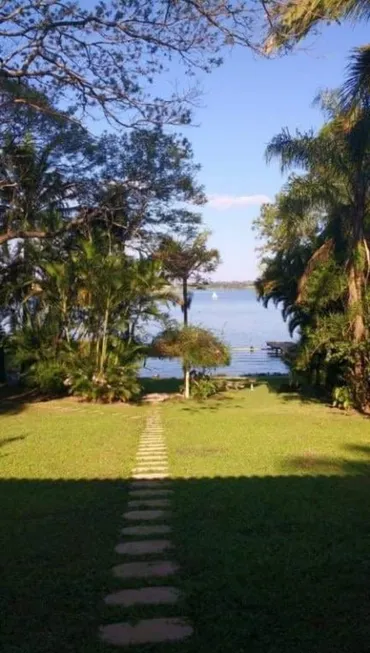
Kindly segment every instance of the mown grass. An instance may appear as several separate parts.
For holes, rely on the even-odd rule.
[[[179,606],[126,610],[104,606],[102,598],[123,583],[112,577],[110,568],[123,560],[114,550],[127,500],[126,480],[132,468],[139,434],[151,407],[88,406],[67,400],[14,408],[0,418],[0,468],[2,560],[1,650],[5,653],[113,653],[114,649],[101,644],[97,637],[98,624],[155,616],[187,616],[195,626],[194,636],[186,642],[163,646],[139,647],[140,651],[179,653],[362,653],[369,650],[370,503],[368,499],[370,468],[369,421],[359,416],[349,416],[319,404],[276,392],[278,385],[271,383],[202,403],[177,401],[160,406],[167,439],[173,483],[173,539],[176,545],[172,555],[180,564],[180,573],[170,582],[183,590],[183,599]]]
[[[14,403],[11,412],[0,417],[0,488],[1,572],[0,648],[3,653],[95,652],[106,649],[97,641],[97,629],[102,617],[102,599],[111,589],[111,567],[118,561],[114,550],[126,502],[126,479],[131,471],[137,447],[138,436],[143,426],[147,408],[88,406],[65,400],[21,407],[20,413]]]
[[[195,625],[195,637],[181,648],[182,653],[201,651],[216,653],[348,653],[368,651],[370,633],[369,598],[370,546],[370,506],[368,501],[370,466],[369,421],[358,416],[349,416],[317,403],[302,401],[295,395],[276,394],[276,387],[265,386],[204,404],[165,405],[163,409],[172,470],[175,476],[175,524],[176,552],[183,570],[180,583],[187,601],[186,611]]]

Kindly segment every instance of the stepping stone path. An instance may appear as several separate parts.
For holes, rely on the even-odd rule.
[[[179,569],[175,561],[167,558],[174,548],[170,538],[171,500],[174,492],[169,478],[166,446],[158,407],[153,412],[148,418],[145,431],[141,437],[135,466],[132,472],[127,509],[123,516],[126,523],[121,530],[123,541],[119,542],[115,548],[115,552],[124,557],[124,561],[111,569],[113,576],[124,581],[124,588],[106,596],[104,600],[107,606],[122,606],[125,621],[101,626],[100,631],[100,639],[107,644],[119,647],[180,641],[192,635],[193,629],[184,617],[166,617],[165,606],[177,604],[181,597],[179,590],[166,581],[175,575]],[[139,606],[163,606],[164,616],[159,618],[145,618],[139,621],[130,621],[130,607]],[[130,583],[136,583],[139,578],[143,583],[142,587],[131,587]],[[153,580],[161,579],[162,585],[152,585]]]

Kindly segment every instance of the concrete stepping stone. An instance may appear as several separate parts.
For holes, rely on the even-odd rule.
[[[155,586],[136,589],[128,589],[119,591],[108,595],[104,600],[107,605],[115,605],[127,607],[139,605],[175,604],[181,598],[181,592],[174,587],[168,586]]]
[[[166,464],[168,463],[168,459],[167,455],[153,456],[154,455],[145,456],[141,455],[137,457],[136,462],[139,466],[149,463],[153,462],[158,464],[159,463]]]
[[[166,449],[144,449],[142,450],[138,450],[137,455],[137,457],[141,457],[143,455],[147,456],[147,457],[155,455],[166,456],[167,458],[168,453]]]
[[[160,465],[156,464],[150,465],[152,464],[146,464],[148,465],[136,467],[133,471],[134,474],[139,474],[144,473],[142,474],[158,472],[161,473],[168,473],[169,470],[168,465]]]
[[[156,449],[149,448],[149,450],[146,448],[141,449],[143,450],[138,450],[137,453],[137,457],[142,456],[148,457],[151,456],[167,456],[168,450],[164,448]]]
[[[156,560],[154,561],[130,562],[121,564],[113,567],[112,572],[115,577],[123,579],[134,578],[145,578],[166,577],[175,574],[179,569],[178,565],[171,561],[167,560]]]
[[[158,488],[160,489],[146,489],[130,490],[129,492],[129,496],[135,498],[140,498],[160,496],[167,496],[173,494],[174,491],[170,489],[162,489]]]
[[[169,478],[169,474],[165,473],[149,473],[145,474],[141,473],[134,473],[131,478],[135,480],[164,480]]]
[[[142,434],[139,440],[139,441],[150,440],[157,440],[164,441],[165,439],[163,433],[159,432],[157,433],[152,433]]]
[[[159,439],[144,439],[146,440],[142,440],[139,442],[139,446],[154,445],[165,445],[165,443],[163,440]]]
[[[134,472],[145,472],[148,468],[151,472],[154,470],[159,469],[160,472],[164,472],[163,471],[167,472],[168,468],[167,460],[166,462],[160,463],[155,460],[151,461],[152,460],[145,460],[142,466],[135,467]]]
[[[147,440],[159,440],[164,441],[165,438],[163,433],[161,432],[152,432],[150,433],[145,433],[141,435],[140,440],[140,441]]]
[[[144,498],[142,499],[130,500],[128,503],[128,508],[149,507],[168,507],[171,503],[169,499],[148,499]]]
[[[177,618],[158,618],[139,621],[134,625],[127,623],[119,623],[106,625],[100,628],[100,636],[103,642],[111,645],[120,646],[151,644],[175,641],[180,641],[192,635],[193,629],[185,620]]]
[[[145,440],[141,441],[140,440],[139,447],[150,446],[165,446],[165,443],[159,440]]]
[[[137,474],[156,473],[168,473],[169,470],[168,465],[160,465],[156,464],[150,465],[152,464],[147,464],[143,466],[139,466],[133,469],[133,474]]]
[[[140,520],[144,521],[161,518],[167,518],[171,516],[171,513],[168,511],[157,509],[159,510],[135,510],[124,513],[124,518],[128,520]]]
[[[138,447],[138,448],[149,447],[154,447],[167,448],[166,442],[165,441],[157,440],[143,441],[145,440],[139,442]]]
[[[152,452],[152,451],[147,452],[149,451],[138,452],[137,454],[137,458],[141,458],[145,459],[152,458],[167,458],[168,454],[165,450],[161,451],[156,451]]]
[[[164,439],[164,435],[163,430],[150,430],[152,431],[148,431],[141,434],[140,439],[154,439],[158,438],[159,439]]]
[[[147,480],[135,480],[131,482],[129,486],[131,490],[156,489],[168,489],[171,484],[171,480],[161,480],[163,479],[155,480]]]
[[[128,555],[135,555],[158,554],[162,553],[169,549],[173,547],[172,543],[168,540],[161,539],[163,540],[150,540],[138,541],[126,542],[118,544],[115,548],[115,552],[119,554]]]
[[[137,536],[135,535],[141,536],[150,535],[169,534],[172,530],[170,526],[162,524],[152,525],[141,525],[125,527],[120,531],[124,535],[132,535]]]

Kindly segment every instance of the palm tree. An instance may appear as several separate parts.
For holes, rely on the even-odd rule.
[[[209,232],[204,232],[193,237],[178,239],[169,236],[163,237],[157,250],[155,256],[162,261],[165,273],[171,281],[180,281],[182,285],[182,299],[181,306],[183,314],[184,327],[188,325],[188,314],[191,304],[192,297],[189,291],[189,283],[192,282],[198,285],[203,284],[205,280],[205,276],[216,270],[220,262],[220,256],[218,250],[207,247]]]
[[[279,158],[283,170],[300,167],[306,174],[295,181],[302,194],[294,199],[301,204],[301,209],[321,211],[321,228],[311,255],[299,280],[297,291],[297,304],[301,302],[309,278],[319,265],[332,256],[345,272],[346,280],[346,306],[350,321],[350,332],[356,351],[353,369],[353,381],[357,403],[364,407],[367,402],[364,384],[366,377],[366,363],[361,349],[368,336],[366,320],[366,296],[370,271],[369,238],[367,219],[370,208],[370,145],[369,114],[359,111],[357,116],[339,113],[336,107],[329,106],[331,119],[318,134],[311,133],[291,135],[286,129],[271,141],[266,152],[267,159]]]
[[[183,314],[183,322],[184,328],[188,328],[188,315],[192,300],[192,295],[189,289],[189,281],[198,284],[204,283],[204,277],[216,269],[220,261],[220,256],[218,250],[214,249],[208,249],[207,245],[208,233],[204,232],[193,237],[178,239],[169,236],[163,237],[155,256],[162,261],[165,272],[171,281],[180,281],[182,285],[182,294],[181,307]],[[187,360],[184,359],[183,369],[184,373],[184,394],[187,399],[190,395],[190,368]]]
[[[344,18],[355,22],[362,19],[368,20],[370,16],[370,4],[368,0],[294,0],[290,2],[283,0],[277,0],[272,3],[264,3],[263,7],[267,21],[267,34],[264,46],[267,53],[271,53],[281,48],[290,48],[304,38],[321,23],[337,22]]]
[[[342,98],[344,107],[349,110],[359,107],[369,107],[370,103],[370,44],[358,48],[353,51],[347,71],[347,76],[342,89]]]
[[[273,54],[280,50],[289,50],[303,39],[321,23],[338,22],[342,20],[349,20],[354,23],[361,20],[368,21],[370,17],[370,0],[298,0],[290,2],[283,0],[278,0],[271,4],[263,2],[263,6],[267,20],[267,35],[263,47],[266,54]],[[342,98],[343,104],[347,109],[360,106],[364,104],[369,104],[370,88],[370,43],[354,50],[351,56],[345,82],[342,89]]]

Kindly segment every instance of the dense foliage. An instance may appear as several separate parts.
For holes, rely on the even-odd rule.
[[[351,401],[363,410],[368,410],[370,405],[369,289],[370,259],[369,253],[370,229],[370,113],[364,109],[349,114],[342,111],[333,94],[322,99],[327,121],[318,133],[309,132],[292,134],[285,129],[272,140],[267,149],[267,159],[279,158],[283,170],[295,169],[274,204],[263,207],[256,225],[264,241],[263,272],[257,283],[258,293],[266,305],[270,300],[283,306],[283,315],[289,321],[291,330],[297,330],[301,338],[294,364],[294,370],[315,385],[334,392],[335,401],[339,401],[337,387],[347,387],[346,402]]]
[[[205,398],[217,392],[217,383],[207,377],[206,372],[215,368],[230,365],[230,348],[218,337],[210,331],[198,326],[173,324],[156,337],[153,343],[153,351],[156,356],[167,358],[180,358],[183,364],[184,374],[184,394],[186,399],[192,395],[201,398]]]
[[[266,18],[267,32],[263,49],[269,55],[281,50],[289,50],[308,35],[314,33],[322,24],[338,23],[344,19],[353,23],[360,21],[368,21],[370,17],[370,3],[366,0],[295,0],[287,2],[283,0],[273,0],[263,3]],[[370,44],[368,43],[352,51],[349,63],[346,80],[341,92],[342,103],[347,109],[369,104],[368,99],[370,91]]]
[[[4,330],[8,372],[17,370],[23,382],[46,393],[70,392],[91,400],[126,400],[138,394],[137,370],[147,351],[149,322],[165,322],[168,304],[179,300],[171,288],[161,248],[164,238],[191,230],[195,235],[200,223],[200,216],[185,207],[204,203],[204,194],[196,179],[198,167],[194,162],[189,142],[182,137],[166,134],[159,128],[93,138],[85,129],[58,115],[42,115],[29,113],[24,129],[15,119],[0,136],[0,320]]]

